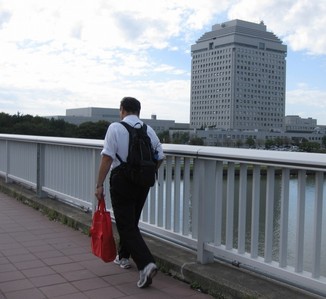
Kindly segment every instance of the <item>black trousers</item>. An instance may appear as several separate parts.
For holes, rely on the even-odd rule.
[[[131,256],[137,266],[138,270],[142,270],[148,263],[154,262],[154,259],[141,234],[138,225],[142,210],[146,200],[149,191],[148,187],[142,187],[132,184],[126,180],[121,170],[118,167],[112,170],[110,178],[110,192],[112,205],[118,232],[120,237],[120,240],[118,253],[120,258],[128,258]]]

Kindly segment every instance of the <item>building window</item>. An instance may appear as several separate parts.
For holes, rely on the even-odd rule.
[[[259,45],[259,49],[261,50],[265,50],[265,43],[260,42]]]

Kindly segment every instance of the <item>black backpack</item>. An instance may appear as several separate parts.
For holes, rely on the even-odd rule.
[[[125,122],[121,121],[120,123],[128,130],[129,134],[129,140],[128,155],[126,163],[122,160],[118,154],[116,155],[121,164],[121,168],[122,168],[126,177],[131,183],[142,186],[146,187],[150,187],[154,185],[156,176],[157,168],[157,162],[154,156],[154,151],[152,147],[151,141],[147,133],[147,127],[145,123],[140,128],[135,127],[138,123],[137,122],[134,127]]]

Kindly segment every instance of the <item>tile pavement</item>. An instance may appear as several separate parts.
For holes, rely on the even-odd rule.
[[[55,221],[51,221],[41,213],[0,192],[0,299],[39,299],[43,298],[76,299],[92,298],[97,299],[105,298],[144,299],[166,299],[170,298],[203,299],[214,298],[209,295],[191,289],[189,285],[160,272],[154,278],[152,286],[146,289],[139,289],[136,285],[139,276],[135,266],[128,270],[123,269],[112,263],[106,264],[91,254],[90,247],[90,238],[82,233]]]

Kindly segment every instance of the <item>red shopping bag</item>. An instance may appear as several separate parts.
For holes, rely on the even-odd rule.
[[[109,211],[106,211],[105,201],[103,197],[103,199],[98,201],[98,205],[97,209],[94,214],[92,224],[90,231],[91,237],[91,241],[92,253],[96,256],[100,258],[105,262],[110,262],[114,260],[116,256],[116,247],[112,229],[112,225],[110,213]]]

